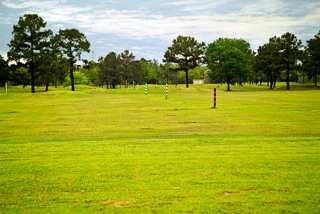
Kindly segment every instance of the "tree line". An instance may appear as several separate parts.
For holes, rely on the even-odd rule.
[[[288,90],[292,81],[304,83],[307,79],[317,85],[320,68],[320,32],[307,42],[307,46],[303,46],[301,41],[294,34],[286,33],[279,37],[275,36],[269,39],[269,42],[259,47],[257,52],[252,51],[248,42],[242,39],[234,38],[220,38],[207,45],[203,42],[198,42],[195,38],[188,36],[178,36],[164,54],[164,58],[162,64],[156,60],[136,59],[132,52],[125,50],[120,53],[110,52],[104,57],[100,57],[98,62],[81,59],[82,52],[90,52],[90,43],[84,34],[75,29],[69,29],[61,30],[56,34],[46,28],[46,22],[36,14],[25,14],[13,28],[12,35],[13,37],[9,44],[8,60],[4,60],[0,55],[0,85],[5,85],[9,80],[11,85],[31,85],[31,93],[35,92],[35,86],[45,85],[47,91],[49,86],[55,86],[59,85],[70,86],[73,92],[76,84],[87,84],[109,88],[116,88],[122,85],[126,88],[133,83],[137,84],[141,83],[162,84],[168,83],[177,84],[185,83],[189,88],[189,82],[195,79],[206,79],[206,82],[219,83],[227,83],[229,91],[231,85],[237,83],[241,85],[245,82],[256,83],[267,82],[270,89],[276,87],[276,81],[286,81]],[[83,66],[77,66],[75,62],[83,60]]]

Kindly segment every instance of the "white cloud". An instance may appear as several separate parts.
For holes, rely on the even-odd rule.
[[[9,0],[4,0],[2,3],[5,7],[13,9],[25,9],[29,8],[44,9],[52,8],[56,7],[65,2],[66,1],[61,0],[55,1],[41,1],[37,0],[25,1],[21,0],[17,1]]]
[[[61,28],[65,26],[62,24],[54,24],[53,26],[57,28]]]
[[[5,16],[5,15],[0,13],[0,23],[8,25],[9,24],[11,24],[10,19],[12,18],[9,16]]]

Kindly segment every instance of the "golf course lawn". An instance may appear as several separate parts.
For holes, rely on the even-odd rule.
[[[272,91],[265,86],[231,86],[231,92],[226,92],[226,85],[220,85],[217,89],[217,108],[213,108],[213,85],[192,85],[187,89],[182,85],[169,85],[169,97],[165,100],[165,86],[148,85],[148,95],[144,94],[145,89],[142,85],[137,88],[119,88],[115,90],[85,86],[76,86],[76,91],[72,92],[70,88],[50,88],[46,93],[42,87],[36,89],[36,94],[30,94],[30,87],[9,87],[7,96],[4,87],[0,89],[0,213],[180,213],[320,213],[320,87],[316,87],[292,84],[290,91],[281,85]]]

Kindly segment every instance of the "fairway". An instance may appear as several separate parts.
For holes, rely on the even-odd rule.
[[[0,199],[1,213],[95,213],[99,212],[116,213],[297,213],[320,213],[320,207],[320,92],[319,87],[306,87],[294,84],[288,92],[282,87],[272,90],[262,86],[231,86],[231,92],[226,92],[226,84],[217,88],[217,108],[213,109],[213,85],[192,85],[187,89],[183,85],[169,86],[169,99],[165,99],[165,86],[149,85],[147,96],[143,85],[136,88],[110,90],[86,86],[76,86],[76,91],[72,92],[69,88],[52,88],[46,93],[43,88],[36,88],[36,94],[30,94],[30,88],[10,87],[6,96],[4,88],[0,88]]]

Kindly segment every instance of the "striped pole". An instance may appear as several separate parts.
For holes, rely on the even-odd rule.
[[[145,95],[147,95],[148,87],[147,81],[145,84]]]
[[[216,86],[214,86],[214,104],[213,108],[216,108]]]
[[[168,84],[166,84],[166,99],[168,99]]]

